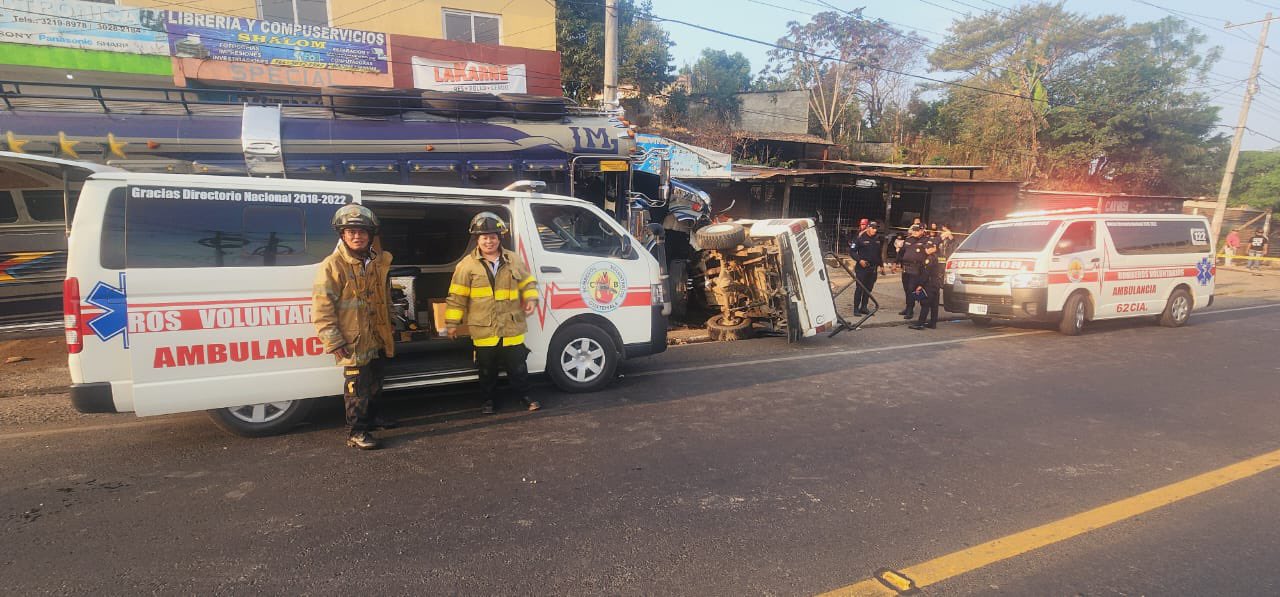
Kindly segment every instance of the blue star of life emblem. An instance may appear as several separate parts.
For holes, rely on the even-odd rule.
[[[1214,263],[1210,257],[1203,257],[1197,264],[1197,271],[1196,280],[1203,286],[1207,286],[1214,276]]]
[[[104,341],[119,335],[124,334],[124,347],[128,349],[127,320],[127,307],[125,287],[125,274],[120,273],[120,284],[118,288],[102,282],[98,282],[87,296],[85,302],[104,310],[101,314],[88,322],[88,327],[99,338]]]

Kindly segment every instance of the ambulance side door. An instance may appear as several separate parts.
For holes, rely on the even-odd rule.
[[[1098,223],[1092,220],[1072,221],[1066,226],[1053,247],[1050,260],[1049,280],[1050,290],[1057,290],[1054,304],[1059,305],[1065,304],[1066,298],[1075,291],[1083,289],[1091,296],[1095,306],[1095,319],[1099,316],[1104,299],[1101,295],[1102,252],[1098,242]]]

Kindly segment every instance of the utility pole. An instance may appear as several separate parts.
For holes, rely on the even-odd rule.
[[[603,101],[605,109],[615,109],[618,104],[618,87],[617,76],[618,54],[618,23],[617,0],[605,0],[604,96]]]
[[[1211,224],[1211,234],[1215,244],[1220,237],[1221,231],[1227,206],[1227,201],[1232,184],[1249,112],[1252,100],[1258,89],[1257,81],[1271,21],[1274,19],[1269,11],[1261,22],[1263,26],[1256,51],[1246,91],[1245,91],[1239,116]],[[1257,23],[1258,21],[1236,25],[1227,24],[1226,29]]]

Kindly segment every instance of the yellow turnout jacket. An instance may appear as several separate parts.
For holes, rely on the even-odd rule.
[[[523,307],[524,301],[537,301],[539,297],[535,279],[514,252],[503,249],[496,274],[491,279],[489,265],[477,248],[460,262],[455,269],[449,290],[445,316],[447,329],[452,330],[463,324],[467,325],[475,346],[488,347],[501,345],[508,346],[523,343],[527,329]]]

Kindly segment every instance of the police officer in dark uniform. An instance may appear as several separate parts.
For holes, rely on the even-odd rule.
[[[910,228],[906,239],[899,255],[899,262],[902,268],[902,284],[906,306],[900,313],[906,319],[912,319],[914,315],[914,308],[915,300],[913,296],[917,285],[918,277],[923,274],[925,263],[929,255],[925,250],[929,247],[936,247],[935,243],[927,238],[924,233],[924,228],[918,224],[913,224]]]
[[[913,292],[925,294],[920,306],[921,310],[917,322],[909,326],[913,330],[930,329],[935,329],[937,321],[940,295],[945,273],[945,263],[942,258],[942,252],[937,245],[931,244],[924,249],[927,256],[922,267],[922,272],[914,284]]]
[[[871,314],[867,307],[871,293],[877,281],[879,269],[882,265],[882,240],[878,234],[878,223],[874,221],[869,221],[866,229],[858,234],[851,246],[851,256],[855,262],[854,271],[858,284],[855,289],[854,302],[855,314]]]

